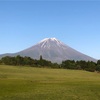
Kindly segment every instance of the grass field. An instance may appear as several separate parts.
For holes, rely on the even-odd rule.
[[[89,72],[77,70],[73,70],[57,69],[38,68],[26,67],[20,66],[20,67],[0,65],[0,100],[100,100],[100,74],[95,72]]]

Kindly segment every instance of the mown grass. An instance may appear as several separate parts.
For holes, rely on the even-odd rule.
[[[37,68],[18,66],[10,66],[0,65],[0,100],[100,100],[100,74],[95,72],[89,72],[77,70],[56,69],[42,68]]]

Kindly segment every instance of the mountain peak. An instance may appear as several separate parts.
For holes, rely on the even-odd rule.
[[[58,41],[58,38],[57,40],[54,36],[54,38],[49,38],[53,41]]]
[[[58,38],[57,40],[54,36],[53,38],[46,38],[40,41],[41,42],[45,42],[50,40],[53,41],[58,41]]]
[[[50,61],[60,63],[65,60],[76,60],[74,61],[79,60],[94,61],[96,62],[96,59],[90,57],[84,54],[83,54],[80,52],[68,46],[62,42],[57,39],[53,37],[54,38],[46,38],[41,41],[35,45],[31,47],[21,51],[17,53],[12,54],[12,56],[20,55],[23,56],[28,56],[35,59],[39,59],[40,57],[41,54],[43,58]]]
[[[60,46],[64,45],[62,42],[55,38],[46,38],[44,39],[38,43],[41,47],[41,48],[45,48],[48,47],[46,48],[54,47],[58,47],[56,46],[62,47]]]

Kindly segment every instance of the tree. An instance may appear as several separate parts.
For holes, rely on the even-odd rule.
[[[15,57],[16,61],[16,65],[24,65],[24,62],[23,57],[22,57],[19,55],[18,55]]]
[[[97,63],[97,65],[100,65],[100,60],[98,60]]]
[[[4,57],[1,59],[3,63],[7,65],[11,65],[11,57],[9,56],[5,56],[7,57]]]
[[[96,67],[96,71],[100,72],[100,65],[97,65]]]
[[[92,62],[93,61],[88,61],[87,63],[87,67],[84,69],[91,72],[94,72],[96,69],[96,63]]]
[[[75,66],[76,64],[74,60],[65,60],[67,61],[63,61],[61,65],[62,68],[71,69],[75,69]]]
[[[87,66],[87,62],[82,60],[80,61],[76,61],[76,64],[79,68],[80,69],[86,70],[85,69]]]
[[[40,55],[40,61],[43,60],[42,55]]]
[[[100,72],[100,60],[97,61],[96,71]]]
[[[28,57],[25,56],[23,59],[23,63],[24,65],[28,65],[32,66],[34,62],[34,60],[32,58]]]
[[[2,61],[0,59],[0,64],[2,64]]]

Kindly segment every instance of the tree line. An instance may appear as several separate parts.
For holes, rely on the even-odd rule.
[[[94,72],[95,71],[100,72],[100,60],[99,60],[96,62],[91,61],[87,61],[79,60],[81,61],[68,60],[62,61],[62,63],[61,64],[53,63],[50,61],[48,61],[42,58],[42,57],[41,55],[39,60],[33,59],[29,57],[24,56],[26,57],[22,57],[19,55],[15,57],[13,57],[7,56],[2,58],[0,61],[0,64],[11,65],[20,66],[24,66],[39,67],[43,67],[56,68],[71,69],[80,70],[84,70]]]
[[[26,57],[28,56],[23,57],[19,55],[18,55],[14,57],[8,56],[6,56],[2,58],[1,57],[0,64],[10,65],[21,66],[25,66],[38,67],[55,67],[57,65],[59,64],[53,63],[50,61],[48,61],[42,58],[42,57],[41,55],[39,60],[33,59],[30,57]]]

